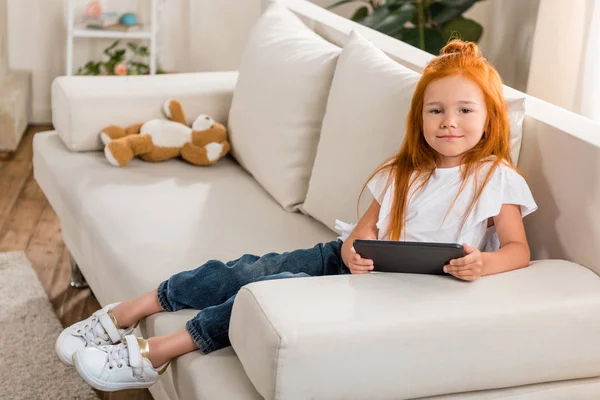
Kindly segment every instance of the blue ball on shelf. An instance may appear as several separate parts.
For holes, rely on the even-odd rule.
[[[137,16],[133,13],[124,13],[120,18],[120,24],[128,26],[132,26],[137,24]]]

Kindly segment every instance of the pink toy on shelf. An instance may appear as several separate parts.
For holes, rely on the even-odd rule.
[[[101,0],[93,0],[87,5],[85,10],[83,14],[84,17],[97,18],[99,18],[102,14],[102,5],[100,1]]]

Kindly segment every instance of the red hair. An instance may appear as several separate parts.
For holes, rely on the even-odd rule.
[[[408,201],[407,197],[411,187],[419,178],[423,178],[417,190],[424,188],[436,168],[439,154],[426,143],[423,133],[423,113],[424,93],[428,84],[435,80],[454,75],[460,75],[476,83],[483,93],[486,105],[487,117],[483,136],[477,144],[463,155],[461,168],[462,182],[455,201],[463,190],[468,178],[474,174],[476,190],[472,201],[463,219],[463,225],[475,205],[488,181],[500,163],[504,162],[515,170],[510,154],[510,129],[508,115],[504,98],[501,78],[495,69],[481,54],[476,43],[452,40],[441,50],[440,55],[429,62],[417,84],[406,121],[406,134],[401,147],[397,154],[390,158],[369,177],[368,182],[377,174],[384,170],[389,172],[387,186],[394,179],[395,188],[390,215],[390,222],[388,234],[389,240],[399,240],[404,231]],[[481,162],[486,160],[490,168],[481,186],[478,186],[477,178],[481,167],[487,163]],[[361,196],[367,184],[360,191]],[[448,210],[454,206],[454,201]]]

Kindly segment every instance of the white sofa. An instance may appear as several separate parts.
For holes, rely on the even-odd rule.
[[[403,43],[342,18],[303,0],[278,1],[323,38],[317,58],[292,56],[313,54],[309,45],[316,38],[283,18],[271,44],[268,66],[245,54],[239,71],[121,78],[58,77],[52,85],[54,131],[37,134],[34,140],[34,175],[61,220],[63,239],[101,305],[134,297],[152,289],[175,272],[196,267],[211,258],[230,260],[247,253],[281,252],[335,239],[334,219],[355,220],[358,190],[374,167],[395,151],[401,139],[403,112],[411,93],[384,87],[398,76],[398,86],[412,85],[430,56]],[[513,135],[522,128],[523,136],[513,137],[513,152],[540,208],[525,220],[533,261],[528,268],[465,282],[446,276],[383,274],[292,279],[246,285],[236,296],[229,334],[232,346],[204,356],[195,351],[178,358],[151,391],[155,399],[505,399],[600,399],[600,127],[587,119],[505,87],[507,98],[527,99],[524,120],[514,113]],[[97,134],[103,126],[114,123],[123,125],[160,116],[160,105],[169,98],[180,99],[189,118],[203,112],[229,125],[234,153],[210,167],[200,168],[176,160],[154,165],[136,160],[120,170],[107,163]],[[150,315],[139,327],[143,336],[165,335],[180,329],[198,310]],[[355,59],[344,48],[353,29],[408,69],[390,68],[382,53],[358,42],[372,56]],[[255,30],[249,42],[269,33],[269,19]],[[385,80],[369,74],[370,65],[384,65]],[[298,48],[288,47],[287,35],[295,36]],[[299,75],[306,81],[281,82]],[[399,103],[387,104],[396,95]],[[350,87],[361,92],[351,96]]]

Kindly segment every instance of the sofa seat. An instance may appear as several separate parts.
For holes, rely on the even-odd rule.
[[[258,182],[231,158],[227,157],[210,167],[192,166],[180,160],[172,160],[158,165],[137,160],[120,169],[108,164],[103,152],[70,152],[55,131],[36,134],[34,141],[34,165],[35,177],[63,224],[63,238],[101,305],[132,298],[157,287],[161,281],[182,270],[192,269],[210,259],[232,260],[246,253],[262,254],[273,251],[279,252],[310,247],[319,242],[335,240],[338,235],[317,221],[302,214],[286,212],[262,187]],[[171,399],[202,398],[252,399],[259,398],[243,371],[233,350],[227,348],[205,357],[195,353],[179,358],[168,371],[169,376],[161,381]],[[171,315],[160,315],[149,319],[142,328],[153,334],[165,334],[181,328],[195,313],[182,311]],[[201,368],[222,369],[226,384],[201,381]],[[220,396],[206,396],[194,392],[186,394],[182,388],[195,388],[198,382],[222,391]],[[179,380],[177,398],[171,383],[173,379]],[[177,367],[185,363],[197,364],[192,369]]]
[[[344,398],[409,399],[463,392],[484,391],[492,398],[501,398],[492,395],[497,389],[522,387],[527,392],[526,385],[588,377],[600,377],[600,277],[585,267],[565,260],[534,260],[529,267],[495,275],[484,276],[472,283],[447,276],[377,273],[252,283],[241,288],[234,304],[230,328],[231,342],[248,376],[260,394],[267,399],[340,399]]]

